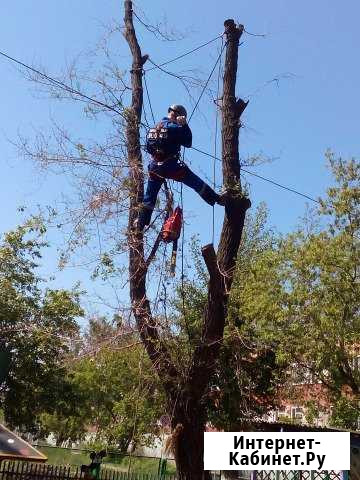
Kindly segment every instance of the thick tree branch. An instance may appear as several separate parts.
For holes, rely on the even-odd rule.
[[[203,254],[210,276],[207,305],[205,309],[201,342],[194,352],[193,366],[190,373],[190,377],[197,395],[199,399],[203,394],[214,372],[223,336],[227,311],[228,294],[231,286],[246,213],[251,204],[249,200],[242,196],[240,181],[239,140],[240,116],[248,104],[241,99],[236,99],[235,93],[239,40],[243,32],[243,26],[236,26],[233,20],[226,20],[224,24],[227,41],[222,109],[222,147],[223,179],[224,185],[227,190],[229,198],[226,208],[222,232],[217,256],[208,246],[204,249]]]
[[[210,285],[217,286],[221,285],[222,278],[218,267],[216,254],[213,245],[209,244],[202,248],[202,255],[209,273],[210,279]]]
[[[127,113],[126,131],[127,145],[130,169],[130,205],[128,231],[129,253],[130,294],[133,312],[136,320],[141,339],[156,371],[163,382],[165,388],[170,390],[174,388],[174,382],[178,377],[178,373],[171,360],[170,355],[160,337],[156,322],[152,315],[149,301],[146,292],[146,284],[147,266],[144,256],[144,249],[143,234],[134,228],[134,222],[137,217],[144,195],[144,182],[143,167],[139,131],[143,101],[142,68],[148,57],[147,55],[142,55],[133,24],[132,0],[124,0],[125,14],[124,20],[125,26],[124,36],[128,43],[133,59],[131,72],[132,101]]]

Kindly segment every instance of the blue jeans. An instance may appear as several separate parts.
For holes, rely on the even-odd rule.
[[[159,191],[165,179],[172,179],[183,183],[197,192],[208,204],[213,206],[218,200],[219,196],[215,191],[189,169],[184,163],[180,162],[175,158],[168,160],[161,164],[154,161],[150,163],[148,168],[149,172],[149,177],[143,203],[143,207],[140,213],[139,222],[141,228],[150,223],[152,212],[154,208]]]

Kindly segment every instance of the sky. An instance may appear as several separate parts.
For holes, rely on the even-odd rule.
[[[153,22],[166,19],[167,25],[184,34],[184,38],[169,42],[158,40],[136,22],[136,26],[142,51],[157,63],[173,58],[221,34],[224,20],[231,17],[245,26],[240,49],[237,88],[238,96],[251,100],[242,118],[244,126],[240,133],[240,150],[242,158],[260,154],[274,160],[249,170],[315,198],[323,194],[332,181],[325,163],[324,152],[329,148],[343,157],[359,156],[360,64],[357,60],[359,45],[358,23],[360,4],[355,0],[340,3],[322,0],[301,2],[246,0],[199,1],[166,2],[162,0],[140,1],[134,7],[142,18],[144,14]],[[24,218],[18,212],[18,207],[26,205],[26,212],[35,212],[38,205],[56,205],[64,194],[71,196],[73,192],[69,178],[39,171],[29,160],[24,160],[12,144],[19,132],[31,139],[37,130],[48,132],[51,119],[55,119],[79,138],[98,138],[106,134],[107,122],[92,123],[85,119],[81,103],[55,102],[38,93],[11,62],[0,57],[1,84],[0,99],[3,114],[0,120],[0,136],[2,176],[0,223],[0,234],[14,227]],[[49,74],[56,75],[75,58],[93,50],[114,20],[121,23],[123,15],[122,0],[65,0],[54,2],[39,0],[31,2],[2,0],[1,7],[0,51],[31,65],[44,66]],[[245,174],[250,186],[250,194],[254,209],[263,200],[269,206],[269,222],[280,232],[285,233],[295,228],[305,211],[307,199]],[[79,279],[89,294],[89,308],[105,313],[108,308],[95,300],[95,292],[100,292],[112,302],[114,291],[108,284],[92,283],[88,269],[72,268],[58,272],[56,247],[63,242],[59,233],[50,232],[52,247],[44,258],[42,270],[45,277],[56,276],[55,286],[69,287]],[[169,104],[183,102],[191,112],[191,105],[182,85],[175,79],[156,70],[147,74],[152,105],[157,119],[165,115]],[[203,245],[211,241],[212,211],[195,193],[185,189],[184,200],[186,241],[197,232]],[[194,146],[213,154],[216,112],[212,100],[205,94],[191,122]],[[169,71],[177,72],[195,69],[202,78],[207,78],[217,57],[221,40],[168,66]],[[191,150],[186,153],[186,160],[198,175],[212,179],[212,160]],[[128,70],[130,59],[127,45],[121,35],[115,35],[110,42],[120,70]],[[221,207],[215,207],[216,241],[222,221]],[[221,187],[220,164],[216,163],[216,184]],[[195,98],[200,94],[196,88],[193,93]]]

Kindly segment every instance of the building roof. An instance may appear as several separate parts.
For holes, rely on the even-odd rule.
[[[17,460],[28,460],[40,462],[45,462],[48,458],[33,447],[27,442],[23,440],[18,436],[14,433],[7,429],[4,425],[0,424],[0,460],[8,459]]]
[[[250,423],[250,429],[257,431],[278,432],[307,432],[350,432],[351,438],[351,443],[356,442],[360,444],[360,431],[353,431],[331,427],[332,428],[289,423],[260,421],[258,422],[255,421]]]

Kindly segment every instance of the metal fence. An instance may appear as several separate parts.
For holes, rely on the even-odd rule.
[[[5,460],[0,462],[0,480],[91,480],[79,466],[67,466],[43,464],[31,462],[11,461]],[[242,472],[232,472],[231,478],[236,478],[244,480],[348,480],[348,472],[330,471],[264,471]],[[101,468],[98,480],[177,480],[177,475],[161,474],[148,474],[132,472],[125,472]],[[226,472],[211,472],[211,476],[212,480],[217,480],[227,477]]]
[[[256,471],[258,472],[253,472],[252,479],[261,480],[345,480],[346,476],[344,472],[338,471]]]
[[[2,461],[0,464],[0,480],[85,480],[89,479],[79,466],[64,466],[12,461]],[[163,474],[162,475],[156,474],[130,473],[113,470],[101,469],[99,477],[99,480],[176,480],[176,476]]]

